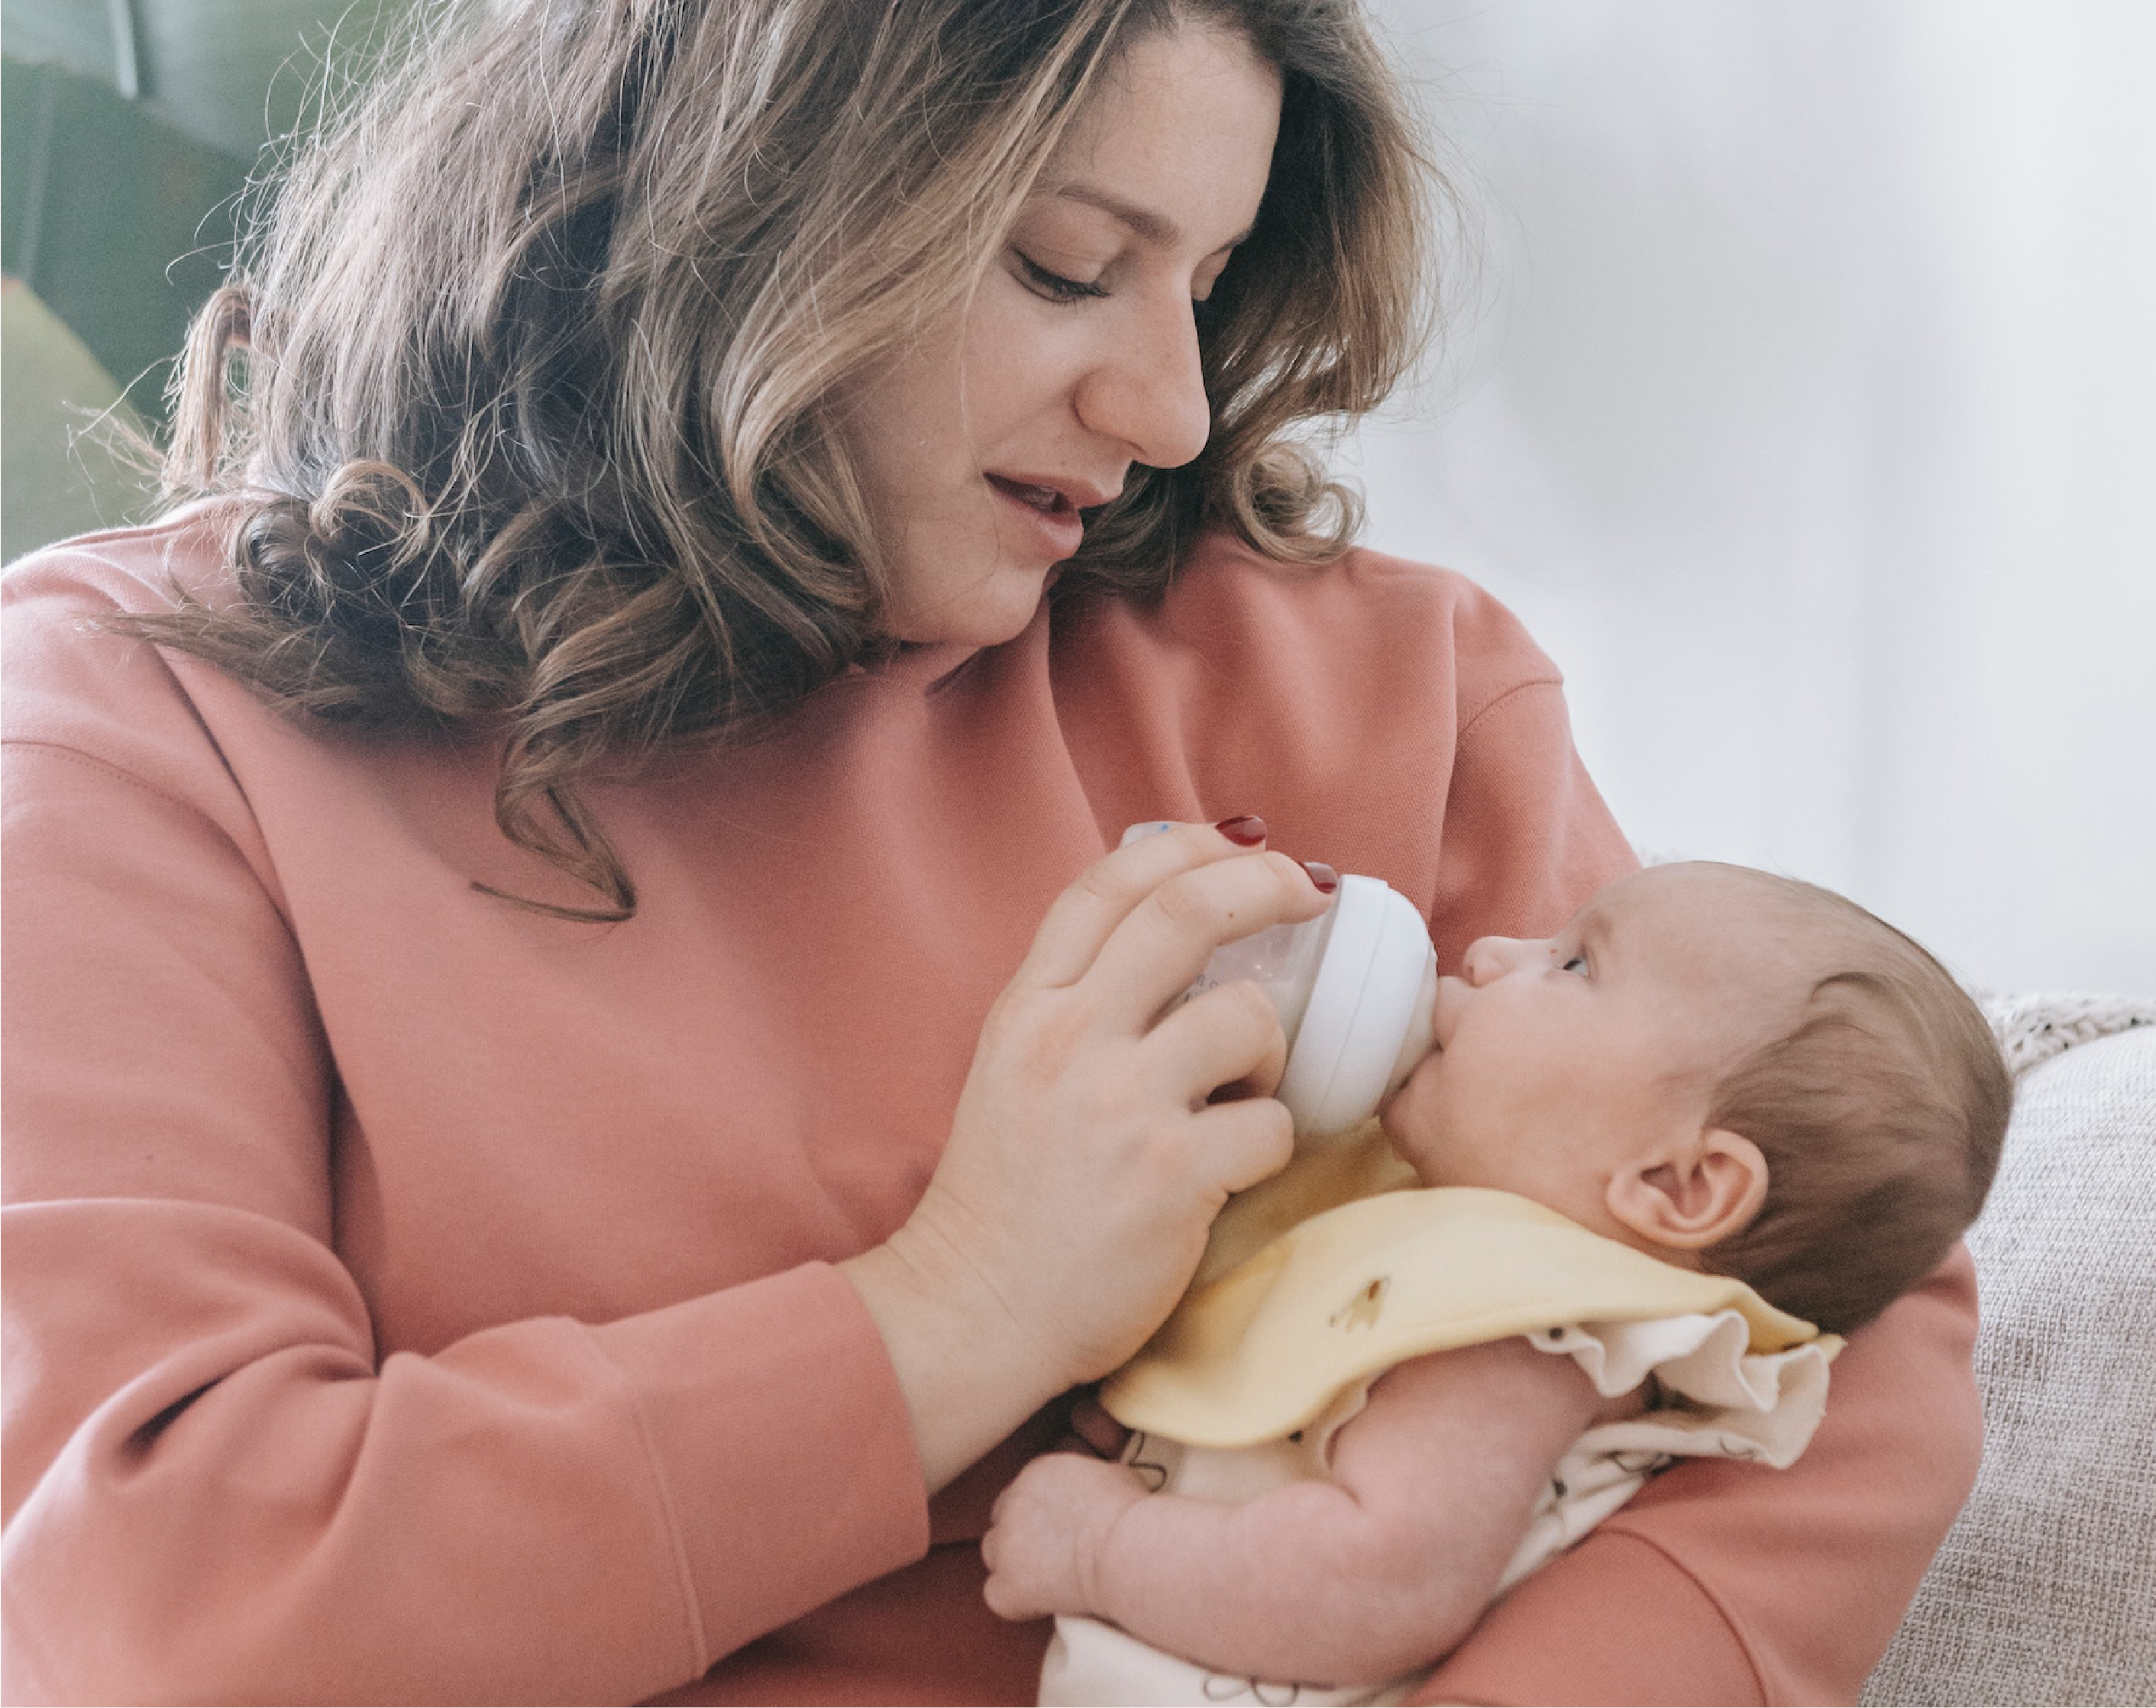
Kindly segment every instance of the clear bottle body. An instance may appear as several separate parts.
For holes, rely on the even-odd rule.
[[[1299,1135],[1345,1132],[1370,1117],[1427,1052],[1436,979],[1427,926],[1413,905],[1378,880],[1344,875],[1326,912],[1313,921],[1267,928],[1220,947],[1171,1009],[1229,981],[1255,982],[1278,1013],[1289,1051],[1275,1095],[1288,1108]],[[1132,825],[1126,843],[1170,828],[1166,822]]]
[[[1224,946],[1209,959],[1204,971],[1178,1001],[1177,1006],[1225,982],[1245,979],[1257,984],[1278,1012],[1287,1042],[1292,1047],[1309,1003],[1335,912],[1331,909],[1313,921],[1270,927]]]
[[[1170,1006],[1171,1010],[1222,984],[1242,978],[1257,983],[1276,1007],[1291,1049],[1307,1008],[1338,904],[1315,920],[1268,928],[1224,946],[1211,957],[1196,980]],[[1150,821],[1130,825],[1122,839],[1124,844],[1171,829],[1170,821]]]

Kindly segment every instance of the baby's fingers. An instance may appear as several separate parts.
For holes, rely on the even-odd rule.
[[[1006,1620],[1024,1620],[1068,1611],[1065,1584],[1074,1535],[1059,1531],[1050,1515],[1014,1488],[999,1498],[979,1546],[988,1576],[983,1593],[990,1610]]]

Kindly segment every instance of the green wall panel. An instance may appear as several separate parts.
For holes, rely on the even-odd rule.
[[[18,280],[0,284],[0,390],[3,390],[4,505],[0,505],[0,561],[11,561],[23,552],[68,536],[133,519],[145,511],[152,483],[144,473],[115,454],[110,442],[96,430],[95,413],[116,404],[119,387],[75,336]]]
[[[80,336],[100,364],[128,386],[137,407],[156,412],[166,362],[178,349],[188,318],[220,280],[234,233],[234,206],[247,172],[241,161],[177,132],[105,84],[52,64],[34,64],[8,59],[0,67],[0,266],[22,280]]]

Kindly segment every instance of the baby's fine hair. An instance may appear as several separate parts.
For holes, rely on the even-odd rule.
[[[1763,873],[1747,872],[1789,906],[1801,932],[1820,944],[1810,991],[1795,1026],[1757,1049],[1722,1080],[1712,1099],[1711,1124],[1750,1139],[1764,1153],[1770,1180],[1762,1209],[1745,1229],[1702,1254],[1709,1267],[1744,1280],[1774,1304],[1830,1331],[1845,1333],[1870,1320],[1934,1268],[1980,1212],[1998,1163],[2013,1099],[2012,1081],[1993,1033],[1974,1001],[1945,968],[1915,941],[1845,898],[1817,886]]]

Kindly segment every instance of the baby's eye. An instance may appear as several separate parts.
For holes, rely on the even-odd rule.
[[[1563,963],[1561,970],[1568,972],[1577,972],[1585,976],[1589,971],[1588,958],[1583,954],[1576,954]]]

